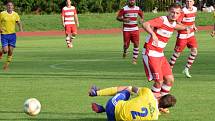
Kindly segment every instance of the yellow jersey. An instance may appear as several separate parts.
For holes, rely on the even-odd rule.
[[[15,30],[16,22],[20,21],[20,17],[19,16],[16,12],[12,11],[12,13],[10,14],[6,11],[4,11],[0,13],[0,27],[2,31],[2,34],[11,34],[15,33]]]
[[[158,120],[158,118],[159,112],[157,99],[155,98],[153,94],[149,88],[139,88],[138,93],[137,92],[138,96],[137,97],[130,99],[132,100],[123,101],[123,100],[118,102],[115,107],[115,115],[116,121],[131,121],[131,120],[135,121],[146,120]]]

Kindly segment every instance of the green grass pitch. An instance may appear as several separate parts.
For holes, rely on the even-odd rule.
[[[109,97],[98,97],[94,98],[88,97],[87,91],[93,83],[102,88],[111,86],[128,85],[151,87],[152,83],[146,81],[146,79],[140,53],[137,65],[131,65],[132,52],[130,47],[129,57],[126,59],[122,59],[122,34],[114,34],[110,35],[79,35],[74,43],[74,48],[70,49],[66,48],[63,36],[59,37],[18,37],[17,46],[13,61],[8,72],[0,71],[0,120],[11,121],[11,120],[20,121],[34,120],[37,121],[106,121],[106,114],[96,114],[91,111],[90,103],[95,101],[104,105]],[[214,60],[215,56],[214,43],[215,43],[214,38],[209,37],[209,32],[202,32],[196,33],[199,45],[199,54],[196,61],[193,65],[191,72],[193,77],[190,79],[185,78],[183,74],[181,73],[186,62],[186,59],[188,55],[188,50],[186,49],[178,60],[174,69],[175,82],[171,92],[173,94],[177,97],[177,103],[175,107],[170,109],[171,113],[167,115],[160,115],[160,121],[213,121],[214,119],[215,108],[214,103],[215,98],[214,94],[215,90],[215,67]],[[23,104],[26,99],[31,97],[35,97],[41,102],[42,106],[41,113],[35,117],[31,117],[23,113]],[[175,34],[170,41],[165,51],[165,55],[169,58],[171,55],[173,50],[175,39]],[[145,38],[145,34],[141,34],[141,46]],[[1,62],[0,66],[2,66],[4,59]]]

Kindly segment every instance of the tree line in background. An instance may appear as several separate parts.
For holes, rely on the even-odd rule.
[[[27,14],[33,14],[31,13],[38,14],[47,14],[60,13],[62,8],[66,5],[65,0],[11,0],[13,1],[15,5],[15,9],[18,13]],[[127,0],[71,0],[73,5],[76,6],[78,13],[87,13],[91,12],[96,13],[109,13],[118,11],[123,6],[125,5]],[[184,2],[184,0],[136,0],[138,6],[144,11],[150,11],[154,9],[156,6],[158,9],[158,11],[163,11],[167,10],[168,6],[176,1],[180,1]],[[5,5],[8,0],[1,0],[0,3],[0,11],[2,11],[5,9]],[[199,1],[204,1],[202,0],[196,0],[197,5]],[[208,0],[209,2],[215,0]]]

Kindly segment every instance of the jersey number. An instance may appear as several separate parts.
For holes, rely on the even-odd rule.
[[[144,117],[147,116],[148,112],[147,108],[144,108],[143,106],[142,111],[143,112],[131,111],[132,117],[134,119],[136,119],[136,116]]]

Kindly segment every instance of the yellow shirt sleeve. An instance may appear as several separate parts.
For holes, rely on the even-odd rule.
[[[21,20],[20,19],[20,18],[18,14],[16,12],[15,16],[15,20],[16,22]]]

